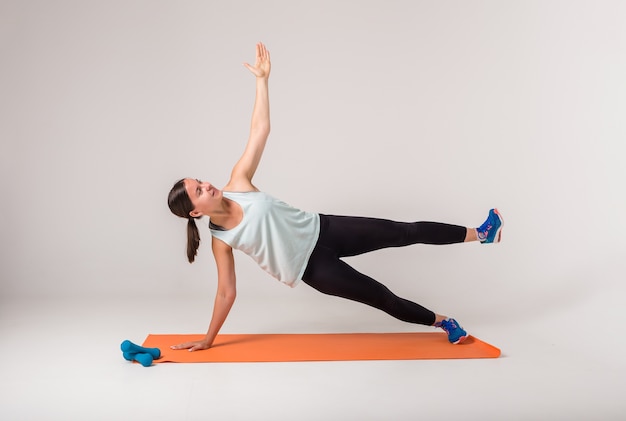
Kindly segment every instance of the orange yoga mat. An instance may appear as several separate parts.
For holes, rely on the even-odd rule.
[[[448,342],[446,334],[442,332],[430,333],[344,333],[322,334],[219,334],[210,349],[191,352],[187,350],[171,350],[170,345],[202,339],[205,335],[199,334],[184,335],[176,334],[150,334],[143,343],[143,347],[155,347],[161,349],[161,357],[153,363],[172,362],[282,362],[327,361],[388,360],[494,358],[500,357],[499,349],[472,336],[468,337],[462,344],[454,345]]]

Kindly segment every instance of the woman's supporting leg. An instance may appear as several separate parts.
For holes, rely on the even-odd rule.
[[[416,303],[399,297],[394,294],[385,286],[379,282],[359,272],[337,257],[333,251],[318,245],[314,250],[302,279],[307,284],[323,293],[348,299],[366,304],[381,310],[402,321],[425,325],[434,325],[437,320],[437,315],[433,312]]]

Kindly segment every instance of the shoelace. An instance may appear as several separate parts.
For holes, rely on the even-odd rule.
[[[459,328],[453,320],[443,320],[441,324],[442,329],[443,329],[448,333],[457,328]]]
[[[492,227],[493,226],[491,213],[488,218],[477,230],[478,232],[486,237],[488,232]]]

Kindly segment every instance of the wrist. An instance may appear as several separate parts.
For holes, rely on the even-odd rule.
[[[201,340],[202,344],[208,347],[212,346],[213,343],[215,339],[216,335],[211,335],[207,334],[204,339]]]

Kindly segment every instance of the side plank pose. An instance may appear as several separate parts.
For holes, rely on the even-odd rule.
[[[256,63],[243,65],[256,76],[256,94],[248,142],[243,154],[232,170],[230,179],[221,191],[210,183],[191,178],[185,178],[175,183],[168,196],[168,205],[173,214],[187,219],[187,256],[190,263],[194,261],[201,240],[195,220],[208,215],[214,257],[217,265],[218,283],[212,318],[205,339],[172,346],[173,349],[201,350],[210,348],[231,309],[236,296],[236,279],[233,249],[241,250],[257,262],[259,266],[280,281],[294,288],[301,280],[320,292],[360,302],[377,308],[402,321],[438,327],[446,331],[450,342],[456,344],[461,342],[469,335],[454,319],[433,312],[416,303],[396,296],[386,286],[354,269],[341,259],[384,248],[404,246],[420,243],[438,245],[478,241],[482,243],[500,242],[503,221],[497,209],[490,210],[487,219],[478,229],[436,222],[403,222],[363,217],[325,215],[299,210],[259,190],[253,185],[252,180],[260,161],[270,130],[268,83],[271,67],[269,50],[260,42],[256,47]]]

